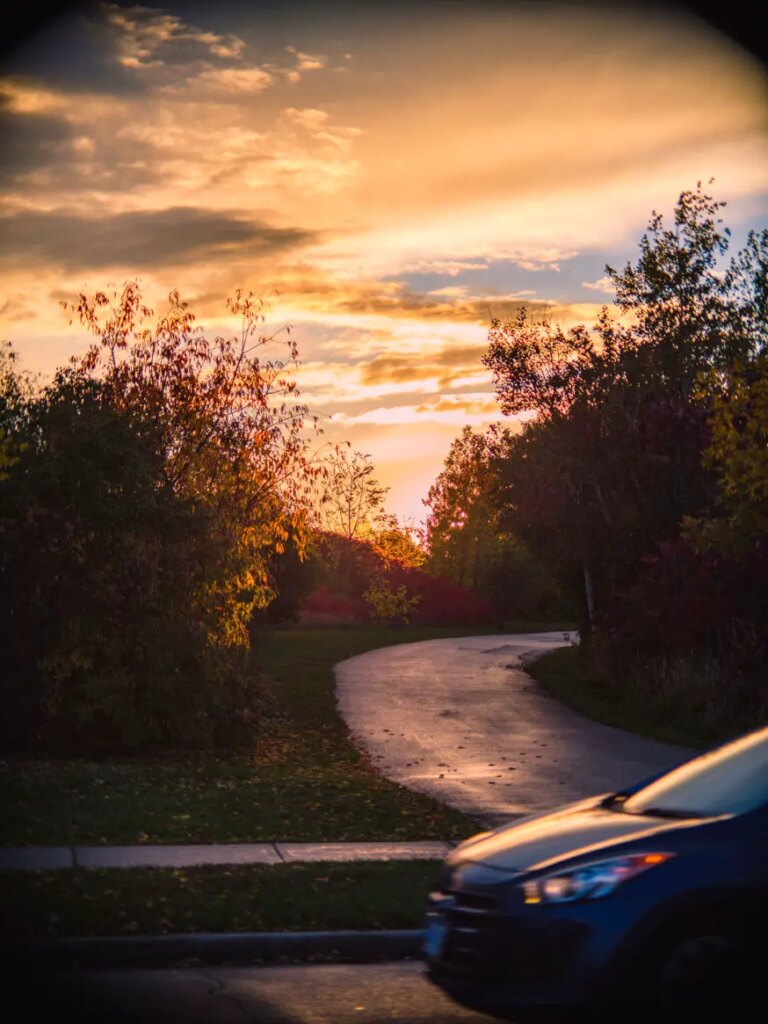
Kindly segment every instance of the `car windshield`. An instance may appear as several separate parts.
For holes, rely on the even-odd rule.
[[[743,813],[768,803],[768,729],[763,729],[703,755],[677,768],[646,786],[623,802],[620,809],[628,813],[676,817],[703,817]]]

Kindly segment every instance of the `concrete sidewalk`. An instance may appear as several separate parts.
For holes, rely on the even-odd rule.
[[[298,863],[417,860],[442,860],[455,844],[438,841],[402,842],[303,843],[285,842],[242,844],[94,846],[51,847],[0,847],[0,870],[17,870],[24,871],[70,869],[78,867],[97,868],[134,868],[147,867],[178,868],[211,865],[273,865]]]

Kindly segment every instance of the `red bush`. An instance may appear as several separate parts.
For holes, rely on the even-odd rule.
[[[661,543],[656,552],[643,557],[643,570],[638,580],[617,601],[609,613],[603,615],[602,630],[615,640],[639,650],[655,653],[672,654],[716,646],[721,633],[739,613],[738,576],[733,562],[715,554],[701,554],[691,549],[682,538],[672,542]]]
[[[334,592],[326,587],[319,587],[300,602],[300,618],[302,622],[319,624],[324,623],[361,623],[369,621],[369,615],[366,603],[360,598],[356,599],[343,596]]]
[[[388,577],[393,586],[406,585],[409,594],[418,595],[420,599],[410,616],[412,623],[424,625],[476,625],[494,622],[494,610],[490,602],[476,596],[452,581],[436,578],[421,570],[395,566],[390,569]]]

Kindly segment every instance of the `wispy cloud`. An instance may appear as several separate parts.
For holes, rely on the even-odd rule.
[[[410,380],[435,379],[443,386],[447,386],[457,377],[465,375],[468,368],[475,370],[481,369],[481,360],[487,346],[485,344],[470,346],[446,346],[440,351],[431,353],[426,357],[412,352],[382,355],[360,366],[360,379],[365,384],[380,384],[385,382],[397,385]]]
[[[608,276],[604,276],[594,281],[583,281],[581,286],[587,289],[613,295],[615,292],[615,286],[613,280]]]
[[[294,45],[290,45],[285,48],[287,52],[293,56],[295,62],[293,67],[281,69],[288,80],[292,83],[296,83],[300,81],[303,73],[310,71],[315,71],[323,69],[327,66],[328,60],[326,56],[319,54],[313,54],[305,53],[299,50]]]
[[[460,429],[464,425],[483,427],[501,418],[498,404],[490,395],[482,394],[451,396],[442,396],[417,404],[398,404],[376,407],[355,414],[339,413],[333,416],[333,424],[347,428],[362,425],[374,425],[389,426],[409,424],[438,424],[455,426]]]
[[[103,7],[107,24],[112,28],[116,58],[123,67],[140,70],[174,66],[188,66],[200,61],[220,60],[233,61],[241,58],[245,48],[243,40],[234,35],[222,35],[198,28],[185,22],[179,17],[160,10],[138,5],[127,7],[106,3]]]
[[[201,72],[194,82],[195,89],[200,91],[204,94],[207,89],[214,95],[219,94],[229,95],[237,98],[261,92],[272,84],[275,79],[271,73],[261,67],[236,67],[214,68]]]

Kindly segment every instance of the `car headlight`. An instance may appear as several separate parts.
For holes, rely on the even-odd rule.
[[[525,904],[562,903],[585,899],[593,899],[609,895],[621,884],[643,872],[668,861],[674,855],[670,853],[652,852],[584,863],[568,870],[557,872],[523,883]]]

